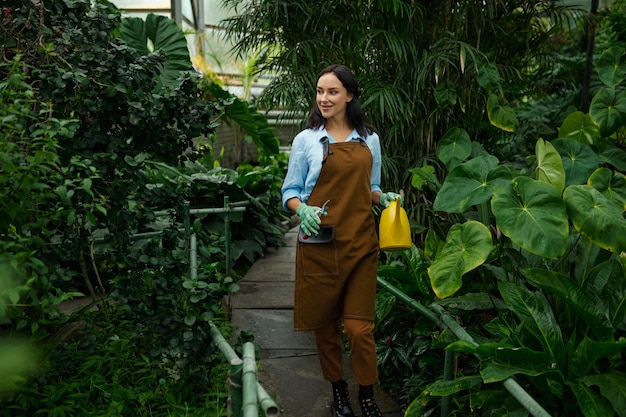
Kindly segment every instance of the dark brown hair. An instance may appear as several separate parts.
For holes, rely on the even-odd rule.
[[[347,91],[353,95],[353,99],[347,103],[346,115],[349,121],[361,137],[365,137],[369,134],[373,133],[373,128],[365,122],[365,116],[358,100],[359,96],[359,90],[356,77],[352,71],[346,66],[337,64],[333,64],[323,69],[318,75],[316,82],[324,75],[330,73],[335,74]],[[317,129],[325,125],[326,121],[315,102],[308,116],[306,128],[313,128]]]

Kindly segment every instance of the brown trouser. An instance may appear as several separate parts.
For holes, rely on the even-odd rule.
[[[344,331],[350,346],[351,360],[355,381],[360,385],[372,385],[377,381],[378,377],[375,340],[372,333],[375,323],[365,320],[343,319]],[[340,322],[333,320],[326,325],[314,331],[316,340],[317,350],[324,379],[331,382],[336,381],[343,378],[343,342],[342,344]]]

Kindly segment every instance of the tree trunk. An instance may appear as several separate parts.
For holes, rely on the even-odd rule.
[[[590,13],[591,15],[587,32],[587,38],[586,63],[581,96],[581,111],[588,114],[590,103],[590,84],[592,72],[593,60],[595,41],[596,17],[599,3],[599,0],[592,0]]]

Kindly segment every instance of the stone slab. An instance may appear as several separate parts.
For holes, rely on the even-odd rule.
[[[238,281],[239,291],[231,295],[231,306],[235,309],[243,308],[248,309],[286,309],[293,308],[294,300],[294,282],[256,282]]]
[[[270,349],[303,350],[308,350],[315,349],[315,342],[312,332],[295,332],[293,329],[293,310],[254,309],[233,309],[231,322],[235,328],[233,335],[235,341],[241,331],[251,332],[254,336],[254,342],[260,346],[261,350]]]
[[[296,242],[298,232],[298,228],[295,228],[285,234],[283,240],[285,243],[287,247],[295,247],[297,242],[297,240]]]
[[[275,399],[281,411],[280,415],[287,417],[326,417],[330,415],[330,404],[332,400],[330,384],[322,378],[317,355],[286,358],[259,360],[259,380],[270,396],[275,395]],[[375,384],[375,397],[379,408],[385,417],[402,417],[403,415],[398,405],[383,391]],[[356,416],[361,415],[357,400],[358,396],[358,387],[353,378],[349,358],[344,356],[345,378],[349,385],[351,404]]]
[[[273,262],[286,262],[295,263],[295,259],[296,249],[295,245],[293,246],[287,246],[279,248],[271,248],[267,249],[263,255],[255,261],[255,263],[260,262],[268,261]]]
[[[261,281],[295,281],[295,262],[286,262],[262,259],[255,262],[246,273],[246,275],[238,282]]]

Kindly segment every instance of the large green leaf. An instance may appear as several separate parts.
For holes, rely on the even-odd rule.
[[[223,107],[224,114],[228,121],[233,121],[243,128],[257,146],[268,155],[274,155],[279,153],[279,141],[263,115],[257,111],[255,107],[249,105],[247,102],[240,99],[216,83],[211,82],[205,84],[205,88],[217,99]]]
[[[483,203],[491,198],[496,187],[503,187],[509,184],[512,176],[510,169],[505,166],[498,166],[498,159],[491,155],[486,155],[475,158],[456,167],[448,174],[442,187],[435,199],[433,206],[434,210],[456,213],[464,213],[473,206]]]
[[[457,297],[453,297],[442,300],[438,300],[436,303],[445,307],[447,306],[455,309],[466,310],[470,311],[475,310],[502,309],[506,309],[506,306],[501,299],[494,296],[486,292],[477,292],[475,293],[467,293]]]
[[[513,109],[509,106],[506,106],[500,102],[499,98],[495,95],[491,94],[488,99],[487,105],[488,117],[492,125],[493,125],[507,132],[515,132],[519,124],[518,120]]]
[[[622,172],[626,172],[626,151],[617,147],[614,140],[609,138],[604,138],[606,139],[600,140],[596,143],[596,151],[599,157],[601,162],[610,165],[616,169]]]
[[[611,322],[615,328],[623,327],[626,323],[624,322],[626,315],[626,265],[622,264],[626,261],[626,254],[622,253],[621,262],[614,257],[601,264],[593,268],[589,275],[588,282],[600,295],[608,307],[608,312]]]
[[[580,111],[576,111],[568,115],[559,129],[558,136],[562,138],[565,137],[573,139],[581,143],[590,145],[595,143],[595,142],[600,136],[600,128],[591,118],[589,114],[585,114]]]
[[[481,375],[485,383],[491,383],[501,381],[515,374],[522,374],[531,376],[535,376],[551,372],[555,372],[555,365],[551,356],[545,352],[537,352],[525,347],[518,347],[500,343],[490,342],[481,344],[477,346],[462,340],[450,344],[445,349],[456,352],[471,353],[481,358]]]
[[[449,80],[446,79],[437,84],[435,88],[434,95],[436,101],[439,106],[444,109],[452,107],[456,104],[458,95],[456,89],[455,85]]]
[[[595,122],[600,126],[602,136],[609,136],[615,132],[620,127],[626,125],[626,89],[618,87],[609,87],[600,90],[593,97],[590,107],[590,115]]]
[[[599,166],[599,158],[589,145],[583,144],[572,139],[564,138],[558,138],[552,142],[554,147],[562,157],[563,165],[566,175],[566,185],[586,183],[588,176]]]
[[[446,132],[442,138],[437,144],[437,148],[436,150],[437,156],[445,165],[450,170],[451,170],[469,157],[471,153],[472,147],[470,138],[468,134],[464,129],[458,128],[452,128]]]
[[[612,47],[603,52],[601,56],[596,60],[595,65],[599,77],[602,82],[608,86],[615,86],[624,81],[626,73],[626,54],[624,48],[618,47]]]
[[[477,375],[473,375],[469,376],[463,376],[455,378],[451,380],[438,380],[426,387],[425,392],[432,396],[449,396],[461,391],[469,389],[482,383],[481,377]]]
[[[612,405],[615,412],[621,417],[626,417],[626,374],[618,371],[610,371],[603,374],[587,376],[579,379],[581,382],[588,386],[596,386],[599,388],[600,392]]]
[[[405,412],[403,417],[422,417],[428,405],[432,402],[435,397],[431,396],[424,390],[419,396],[412,401],[407,408]]]
[[[428,186],[431,190],[437,191],[441,188],[441,184],[437,178],[434,174],[435,170],[433,166],[429,165],[425,165],[424,167],[410,168],[409,171],[412,175],[411,183],[413,187],[418,188],[416,189],[421,190],[424,185]]]
[[[155,70],[164,84],[174,86],[179,85],[177,81],[181,71],[190,71],[194,69],[191,63],[186,39],[182,31],[173,20],[165,16],[149,13],[145,21],[137,17],[122,18],[120,29],[121,36],[128,45],[143,55],[148,55],[156,51],[164,53],[166,58],[163,67]]]
[[[598,361],[612,356],[621,352],[626,346],[626,338],[621,338],[617,341],[612,341],[600,342],[584,337],[571,356],[570,370],[573,376],[578,377],[585,376],[591,373],[594,366]]]
[[[612,203],[595,188],[585,185],[573,185],[566,188],[564,195],[564,199],[567,211],[577,231],[588,238],[597,245],[618,254],[626,249],[626,220],[622,216],[622,210]]]
[[[569,230],[569,226],[564,203],[560,195],[554,186],[525,177],[516,177],[508,187],[497,190],[494,194],[491,204],[499,230],[516,244],[528,251],[539,256],[549,258],[556,258],[562,255],[565,251]]]
[[[602,396],[582,383],[574,382],[570,382],[569,386],[576,398],[580,409],[585,417],[605,417],[614,415],[613,406]]]
[[[497,90],[500,85],[500,75],[497,67],[494,64],[490,63],[485,65],[482,65],[478,68],[477,81],[482,88],[489,92]]]
[[[455,293],[462,285],[462,276],[482,264],[487,258],[493,248],[491,233],[487,227],[481,223],[474,221],[470,221],[462,224],[455,224],[449,231],[445,244],[428,269],[431,285],[436,295],[440,298],[445,298]]]
[[[537,162],[537,166],[535,170],[535,178],[539,181],[545,182],[554,186],[561,195],[565,185],[565,171],[564,171],[562,158],[550,142],[539,139],[536,144],[536,148],[535,150]]]
[[[626,211],[626,176],[619,172],[614,172],[607,168],[599,168],[591,174],[588,180],[588,184],[602,193],[610,201],[617,205],[615,206],[622,207]]]
[[[538,269],[531,268],[523,270],[529,280],[539,287],[552,294],[558,297],[576,312],[576,316],[583,320],[589,327],[592,332],[601,340],[606,340],[612,336],[614,330],[606,314],[606,310],[597,296],[581,287],[574,280],[567,276],[562,274],[544,269]]]
[[[563,369],[565,358],[565,348],[562,335],[561,330],[550,306],[543,293],[539,291],[532,292],[522,285],[510,282],[499,282],[498,286],[503,299],[511,311],[517,315],[521,321],[525,329],[537,339],[544,349],[550,356],[556,368]]]
[[[488,389],[490,390],[472,391],[470,394],[470,408],[476,410],[488,409],[488,407],[495,406],[499,407],[506,403],[507,401],[519,404],[517,400],[513,398],[509,392],[503,389],[498,390],[494,389]]]

